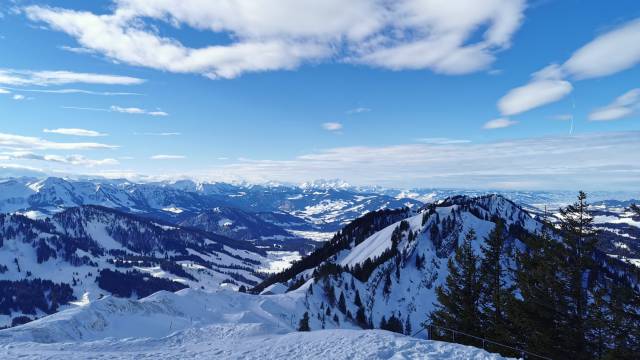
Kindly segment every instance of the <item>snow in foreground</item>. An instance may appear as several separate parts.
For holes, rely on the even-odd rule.
[[[295,320],[291,315],[300,312],[304,299],[296,295],[253,296],[224,290],[211,293],[186,289],[177,293],[160,292],[139,301],[108,297],[83,306],[67,310],[16,328],[0,331],[0,358],[129,359],[187,358],[222,359],[478,359],[504,359],[497,355],[487,353],[480,349],[441,342],[421,340],[379,330],[347,330],[343,329],[325,330],[303,333],[293,331]]]

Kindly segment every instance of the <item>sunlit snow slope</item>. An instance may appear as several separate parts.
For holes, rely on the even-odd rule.
[[[160,292],[141,300],[122,299],[107,297],[84,306],[64,311],[19,327],[0,331],[0,358],[61,359],[129,359],[152,358],[175,359],[194,358],[219,359],[504,359],[476,348],[440,342],[421,340],[379,330],[327,330],[302,333],[293,330],[299,319],[294,315],[304,308],[304,297],[296,294],[265,296],[243,294],[225,290],[210,292],[186,289],[176,293]]]

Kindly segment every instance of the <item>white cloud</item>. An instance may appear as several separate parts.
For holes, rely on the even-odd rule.
[[[135,107],[129,107],[111,106],[109,111],[116,112],[130,114],[144,114],[154,116],[168,116],[169,114],[165,112],[161,111],[150,111],[143,109]]]
[[[610,104],[604,107],[596,109],[589,114],[589,120],[596,121],[606,121],[615,120],[629,116],[635,113],[640,107],[640,88],[636,88],[631,90],[617,98]]]
[[[518,123],[517,121],[514,121],[507,118],[499,118],[488,121],[484,124],[483,128],[486,129],[496,129],[509,127]]]
[[[61,106],[65,109],[78,110],[92,111],[109,112],[114,112],[128,114],[141,115],[160,116],[162,117],[170,115],[166,112],[157,110],[153,111],[140,108],[136,107],[125,107],[113,105],[108,108],[93,108],[89,107],[67,106]]]
[[[523,86],[512,89],[498,101],[498,108],[503,116],[509,116],[525,112],[537,107],[560,100],[567,95],[573,90],[573,86],[568,81],[562,80],[562,69],[556,65],[551,65],[532,75],[532,79],[529,83]]]
[[[12,93],[10,91],[6,89],[0,88],[0,94],[8,94]]]
[[[15,86],[21,86],[36,85],[41,86],[70,84],[75,83],[95,84],[118,85],[134,85],[144,83],[143,79],[125,76],[110,75],[89,73],[80,73],[68,71],[36,71],[24,70],[0,69],[0,84]]]
[[[42,150],[50,149],[53,150],[81,150],[104,149],[110,149],[117,148],[117,146],[98,143],[87,142],[77,143],[72,143],[54,142],[35,137],[21,136],[12,134],[0,133],[0,148],[19,150],[33,149]]]
[[[12,90],[17,90],[23,92],[29,92],[51,94],[84,94],[88,95],[109,96],[137,96],[142,94],[130,92],[114,92],[92,91],[80,89],[67,88],[59,89],[27,89],[19,88],[21,89],[11,88],[6,88]],[[2,93],[2,89],[0,89],[0,94]]]
[[[361,0],[276,0],[268,2],[239,0],[205,2],[198,0],[171,1],[117,0],[112,14],[98,15],[90,12],[37,6],[26,7],[24,11],[30,20],[45,23],[51,28],[68,34],[76,39],[82,52],[95,52],[124,63],[181,73],[199,73],[212,78],[233,78],[247,72],[294,69],[305,62],[333,59],[394,69],[429,69],[440,73],[459,74],[485,69],[493,62],[495,53],[509,46],[511,38],[522,22],[525,0],[452,0],[445,2],[438,0],[402,0],[394,2]],[[147,20],[163,21],[177,28],[184,24],[198,30],[228,34],[232,42],[227,45],[212,45],[199,48],[187,47],[174,38],[162,37]],[[474,35],[482,28],[479,37]]]
[[[535,138],[442,146],[426,144],[415,144],[375,147],[366,146],[333,148],[285,160],[244,160],[234,163],[211,168],[209,172],[196,174],[213,179],[241,179],[254,182],[267,181],[278,181],[298,183],[317,178],[341,178],[350,183],[386,186],[491,188],[503,185],[547,189],[630,189],[636,191],[640,178],[640,132],[626,132]]]
[[[573,86],[567,79],[573,78],[577,80],[607,76],[631,68],[640,62],[640,19],[637,19],[599,36],[579,49],[562,65],[550,65],[534,74],[532,79],[528,84],[511,90],[498,101],[498,107],[503,116],[508,116],[524,112],[562,99],[573,90]],[[625,115],[626,109],[612,108],[600,115],[604,118],[617,118]]]
[[[338,131],[342,129],[343,127],[344,126],[340,123],[336,122],[325,122],[327,123],[323,123],[322,126],[325,130],[330,131]]]
[[[460,139],[456,139],[437,137],[435,138],[420,138],[415,140],[418,142],[428,144],[446,145],[457,144],[463,144],[472,142],[470,140]]]
[[[95,137],[106,136],[109,134],[101,133],[96,131],[83,129],[73,128],[60,128],[56,129],[43,129],[43,133],[52,133],[64,135],[78,136],[89,137]]]
[[[120,163],[115,159],[110,158],[102,159],[90,159],[80,155],[70,155],[66,156],[56,155],[43,155],[26,152],[14,152],[10,153],[1,153],[0,156],[4,156],[4,160],[33,160],[67,164],[77,166],[93,167],[98,166],[118,165]]]
[[[25,99],[25,96],[20,94],[16,94],[12,96],[12,99],[18,101],[20,101]]]
[[[372,111],[372,109],[365,107],[359,107],[357,108],[351,109],[346,112],[348,114],[356,114],[370,112]]]
[[[576,78],[581,79],[592,78],[610,75],[625,70],[634,66],[640,62],[640,19],[637,19],[602,35],[596,38],[575,52],[565,64],[563,67]]]
[[[150,159],[155,160],[176,160],[185,159],[186,157],[182,155],[153,155],[155,156],[151,156]]]

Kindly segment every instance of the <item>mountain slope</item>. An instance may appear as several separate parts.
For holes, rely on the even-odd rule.
[[[178,290],[185,287],[216,288],[225,283],[249,286],[261,280],[254,272],[262,267],[268,267],[271,260],[267,259],[266,252],[248,243],[197,230],[182,228],[160,223],[111,209],[95,206],[84,206],[65,210],[44,221],[30,219],[20,215],[0,215],[0,280],[3,286],[0,290],[0,326],[13,325],[57,311],[73,301],[88,302],[109,294],[127,297],[143,297],[159,290]],[[12,296],[15,292],[25,294],[25,298]]]
[[[388,318],[393,315],[402,321],[404,330],[412,329],[416,332],[434,307],[435,298],[435,288],[443,283],[448,273],[447,262],[470,229],[478,235],[472,246],[478,254],[487,234],[495,227],[496,218],[502,219],[506,226],[506,253],[525,246],[521,239],[523,234],[540,231],[542,224],[517,205],[501,196],[491,195],[472,198],[463,196],[450,198],[444,201],[425,207],[418,212],[407,212],[405,218],[396,219],[382,228],[375,228],[373,222],[360,220],[360,228],[375,229],[364,237],[347,236],[341,240],[341,246],[326,247],[317,251],[325,251],[324,257],[313,266],[286,271],[270,278],[256,287],[255,292],[281,281],[295,293],[305,294],[311,319],[310,324],[312,329],[341,327],[347,324],[358,324],[364,327],[378,327],[383,317]],[[507,258],[505,266],[513,266],[512,261]],[[380,223],[384,216],[375,220]]]
[[[206,292],[190,290],[183,290],[176,293],[160,292],[141,300],[132,300],[107,297],[85,306],[67,310],[16,328],[0,331],[0,357],[6,358],[43,356],[49,358],[81,359],[98,356],[120,359],[139,358],[143,357],[180,359],[189,358],[262,359],[298,358],[303,359],[331,358],[336,359],[381,359],[396,358],[419,359],[461,359],[496,360],[504,358],[476,348],[433,341],[420,340],[384,331],[336,330],[305,332],[293,332],[292,323],[297,323],[298,318],[288,315],[299,313],[304,307],[304,297],[294,294],[275,296],[257,296],[226,291]]]

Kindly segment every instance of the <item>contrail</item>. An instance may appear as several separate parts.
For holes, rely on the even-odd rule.
[[[574,131],[574,125],[575,107],[575,100],[573,96],[572,97],[572,106],[571,121],[569,135],[572,135]]]

